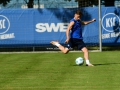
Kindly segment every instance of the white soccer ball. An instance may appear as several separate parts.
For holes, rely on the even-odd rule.
[[[84,61],[82,57],[77,57],[79,58],[76,58],[75,62],[77,65],[81,65],[85,62]]]

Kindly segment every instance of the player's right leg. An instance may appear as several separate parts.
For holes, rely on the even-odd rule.
[[[69,51],[69,49],[65,47],[58,43],[60,42],[56,41],[51,41],[50,43],[53,45],[57,46],[64,54],[67,54]]]

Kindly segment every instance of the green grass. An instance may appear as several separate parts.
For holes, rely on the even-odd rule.
[[[94,67],[88,67],[84,65],[80,66],[75,65],[75,58],[80,57],[78,56],[83,56],[83,52],[75,53],[70,52],[69,54],[55,53],[33,53],[13,54],[0,54],[0,90],[119,90],[120,88],[120,52],[118,51],[110,51],[108,52],[90,52],[90,61],[96,66]]]

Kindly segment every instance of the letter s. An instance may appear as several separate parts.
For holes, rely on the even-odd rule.
[[[46,30],[45,24],[41,23],[37,23],[39,24],[36,24],[36,32],[45,32]]]

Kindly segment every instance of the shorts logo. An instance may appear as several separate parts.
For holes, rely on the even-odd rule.
[[[5,33],[9,30],[10,26],[10,22],[8,18],[6,16],[2,15],[0,15],[0,34],[4,34]]]
[[[116,14],[112,13],[107,13],[104,17],[103,15],[102,21],[102,25],[103,29],[107,31],[108,32],[114,32],[119,29],[120,21],[119,15],[118,17]]]

